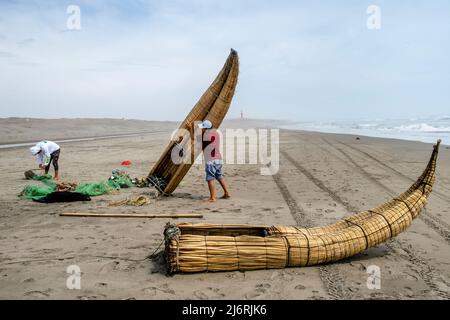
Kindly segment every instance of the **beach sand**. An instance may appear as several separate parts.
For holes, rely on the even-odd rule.
[[[205,202],[208,192],[202,165],[194,165],[172,197],[162,197],[143,207],[108,207],[109,202],[131,196],[155,194],[152,189],[125,188],[117,193],[96,197],[85,203],[41,204],[19,199],[17,195],[30,182],[24,179],[23,172],[36,166],[26,147],[0,150],[0,298],[5,299],[359,299],[375,298],[396,299],[450,299],[450,149],[443,144],[439,155],[436,185],[426,208],[409,229],[394,239],[350,258],[328,265],[273,270],[165,275],[162,261],[147,259],[161,244],[164,225],[168,222],[223,223],[278,225],[297,225],[306,219],[319,226],[332,223],[354,212],[370,208],[406,190],[424,169],[432,150],[431,144],[405,141],[354,136],[283,130],[280,134],[280,170],[276,176],[260,176],[261,165],[226,164],[224,168],[232,196],[230,200],[220,200],[213,204]],[[174,123],[163,124],[154,122],[135,124],[124,124],[102,120],[101,130],[96,131],[95,120],[90,121],[90,130],[59,120],[58,126],[70,126],[70,130],[54,131],[56,120],[48,120],[44,125],[28,128],[20,124],[21,132],[16,134],[12,124],[8,136],[3,135],[2,143],[31,141],[37,136],[51,140],[121,133],[147,132],[137,136],[78,142],[62,143],[60,161],[62,181],[106,181],[114,168],[119,168],[122,160],[132,160],[132,166],[125,169],[134,177],[145,177],[168,142]],[[140,219],[59,217],[61,212],[136,213],[203,213],[204,219]],[[66,286],[67,277],[66,268],[77,264],[81,270],[81,290],[69,290]],[[368,266],[380,267],[381,289],[368,289]],[[264,123],[255,121],[250,125],[263,127]],[[242,123],[234,122],[229,125],[237,128]]]

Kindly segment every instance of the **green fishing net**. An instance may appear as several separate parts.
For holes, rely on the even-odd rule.
[[[110,177],[107,181],[95,182],[89,182],[79,183],[74,191],[80,193],[90,196],[98,196],[109,193],[113,190],[117,190],[122,188],[126,188],[135,186],[134,182],[125,171],[114,169]],[[28,175],[26,179],[30,179],[43,182],[44,186],[39,186],[29,185],[24,188],[19,197],[26,199],[32,199],[37,200],[44,197],[50,193],[58,191],[58,187],[56,183],[52,181],[50,175]]]
[[[75,192],[78,192],[86,195],[93,196],[97,196],[105,194],[109,192],[114,188],[107,183],[109,182],[89,182],[87,183],[81,183],[76,187]]]
[[[37,200],[46,196],[51,193],[55,191],[55,189],[51,187],[47,186],[41,186],[27,185],[23,190],[19,196],[20,197],[24,199],[32,199]]]
[[[125,171],[117,169],[114,169],[111,176],[108,181],[108,184],[112,187],[118,189],[122,188],[126,188],[134,186],[134,183],[133,183],[131,178],[130,177]]]
[[[32,180],[41,181],[51,180],[52,178],[52,176],[48,174],[43,174],[45,175],[35,175],[31,178]]]

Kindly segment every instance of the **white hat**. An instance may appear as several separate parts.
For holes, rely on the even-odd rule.
[[[31,151],[32,155],[36,155],[41,151],[40,147],[36,146],[34,146],[30,148],[30,153]]]
[[[211,121],[207,120],[205,120],[199,124],[198,127],[202,129],[210,129],[212,128],[212,124]]]

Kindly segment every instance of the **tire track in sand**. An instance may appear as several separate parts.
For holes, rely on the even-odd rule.
[[[450,285],[443,280],[439,280],[439,273],[427,263],[425,259],[419,256],[411,250],[406,248],[396,239],[392,239],[384,244],[402,258],[414,265],[418,269],[416,271],[419,276],[430,289],[434,290],[439,297],[446,299],[450,299],[450,293],[445,291],[441,290],[437,282],[444,282],[447,286]],[[325,192],[332,192],[328,194],[337,202],[344,206],[349,211],[357,212],[358,210],[355,211],[355,207],[351,206],[333,191],[324,185],[324,183],[312,175],[307,169],[302,166],[285,151],[280,149],[280,153],[296,168],[303,173],[303,172],[307,172],[306,177],[311,180],[314,184]],[[309,178],[313,176],[313,180]]]
[[[347,299],[351,298],[350,291],[345,289],[345,278],[339,270],[336,264],[318,265],[319,276],[329,296],[335,299]],[[306,217],[304,209],[300,207],[292,196],[287,187],[282,180],[279,173],[272,176],[274,181],[281,193],[297,225],[305,227],[313,227],[313,222]]]
[[[420,214],[418,218],[424,222],[428,226],[436,232],[450,245],[450,227],[447,223],[435,216],[430,213],[424,208],[421,215]],[[322,138],[323,141],[330,146],[338,151],[358,169],[362,175],[388,193],[391,197],[395,197],[398,193],[393,190],[375,178],[361,166],[346,152],[337,146],[336,146],[331,143],[326,139]]]
[[[335,141],[353,150],[366,156],[381,166],[390,170],[399,176],[411,182],[415,182],[415,180],[406,175],[394,168],[388,165],[371,154],[352,145],[337,140]],[[433,194],[446,202],[450,202],[448,195],[442,193],[434,189]],[[446,189],[443,185],[442,188]],[[321,139],[325,140],[324,138]]]

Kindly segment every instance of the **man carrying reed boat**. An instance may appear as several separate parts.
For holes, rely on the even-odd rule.
[[[219,182],[224,192],[224,193],[221,199],[229,199],[230,195],[227,184],[224,178],[222,169],[223,163],[222,156],[220,152],[220,135],[209,120],[205,120],[197,125],[201,129],[202,139],[202,150],[204,155],[206,179],[210,193],[209,202],[215,202],[217,198],[216,195],[215,179]],[[189,129],[192,135],[194,134],[192,125],[188,125]]]

